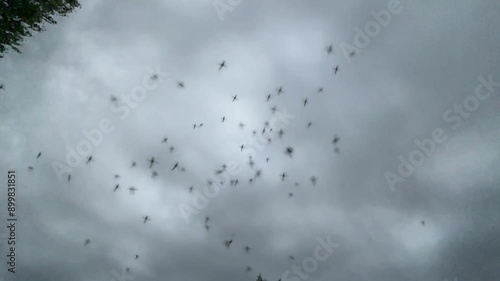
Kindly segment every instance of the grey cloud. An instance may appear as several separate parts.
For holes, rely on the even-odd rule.
[[[341,42],[353,44],[354,27],[362,28],[374,18],[369,12],[384,9],[389,1],[244,1],[219,20],[211,1],[89,1],[81,10],[30,39],[19,54],[8,54],[0,66],[0,80],[7,88],[0,92],[1,171],[18,170],[18,274],[1,273],[14,280],[112,280],[112,271],[128,267],[135,280],[256,280],[259,271],[267,281],[277,281],[287,269],[311,255],[317,245],[316,238],[331,234],[341,246],[309,276],[309,280],[455,280],[493,280],[498,274],[498,166],[498,149],[494,140],[474,139],[478,125],[493,129],[492,117],[497,110],[498,93],[482,104],[457,131],[441,115],[475,91],[479,75],[500,78],[498,63],[498,7],[495,1],[401,1],[404,8],[349,64],[339,48]],[[96,161],[73,169],[71,182],[59,182],[51,166],[53,161],[65,162],[67,144],[74,148],[84,137],[81,131],[97,128],[102,118],[110,118],[116,127],[92,152]],[[397,171],[399,154],[405,157],[415,148],[414,139],[429,138],[433,128],[443,128],[450,138],[392,193],[384,177],[384,171]],[[215,170],[232,161],[239,163],[242,171],[230,178],[239,180],[238,186],[226,186],[187,225],[179,210],[180,204],[191,204],[190,185],[202,191]],[[122,120],[111,109],[110,95],[120,97],[142,83],[147,68],[157,65],[170,75]],[[260,134],[265,121],[272,119],[271,107],[275,105],[296,116],[284,128],[285,134],[281,140],[277,135],[254,155],[255,167],[250,169],[247,155],[238,148],[256,131]],[[156,156],[158,177],[153,180],[146,158]],[[338,155],[331,143],[334,135],[340,135]],[[295,148],[293,159],[283,153],[288,145]],[[227,250],[222,243],[234,234],[234,242]],[[334,43],[334,53],[328,56],[324,47]],[[262,176],[249,184],[257,169],[262,169]],[[204,229],[205,216],[210,216],[210,231]],[[170,170],[177,161],[186,171]],[[227,61],[227,68],[216,71],[221,60]],[[185,81],[186,88],[178,89],[175,81]],[[139,189],[133,196],[127,190],[131,185]],[[339,64],[341,71],[332,76],[332,68]],[[282,84],[284,93],[276,97],[276,89]],[[310,183],[310,176],[319,178],[315,187]],[[285,171],[289,176],[283,183],[279,175]],[[150,215],[151,221],[141,224],[144,215]],[[191,129],[194,124],[205,123],[202,128]],[[239,101],[233,103],[230,98],[237,93]],[[247,254],[243,249],[248,244],[253,249]],[[44,155],[37,161],[35,156],[41,150]],[[267,104],[266,94],[274,96]],[[116,182],[121,188],[113,193]],[[301,103],[308,97],[307,108]]]

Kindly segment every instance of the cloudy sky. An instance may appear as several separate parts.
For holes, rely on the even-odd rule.
[[[423,1],[401,0],[400,5],[388,0],[365,1],[309,0],[250,1],[174,0],[167,1],[93,0],[84,2],[79,10],[26,41],[21,54],[10,53],[0,61],[0,100],[1,170],[17,170],[17,221],[16,274],[7,272],[5,238],[0,242],[3,280],[119,280],[115,275],[128,267],[127,280],[214,281],[255,280],[260,272],[267,281],[339,280],[402,281],[500,280],[500,194],[499,190],[500,90],[495,81],[500,81],[500,8],[496,0],[470,1],[459,0]],[[313,257],[321,239],[340,245],[322,262]],[[427,145],[433,148],[427,155],[414,143],[437,136],[441,140]],[[294,265],[302,267],[316,265],[304,278],[292,271]],[[391,16],[383,26],[374,23],[374,13]],[[198,203],[224,180],[217,193],[202,206]],[[86,132],[97,131],[103,136],[92,145]],[[397,170],[412,155],[419,164]],[[6,199],[1,200],[2,225],[6,224]],[[81,163],[75,166],[67,161],[72,150]],[[149,169],[148,159],[154,156],[158,163]],[[284,153],[288,146],[295,148],[292,157]],[[7,237],[6,226],[1,227],[0,235]],[[209,231],[205,229],[205,216],[209,216]],[[325,49],[332,44],[334,49],[330,55]],[[398,13],[381,12],[389,7]],[[233,239],[228,249],[223,241]],[[139,190],[132,194],[128,189],[133,186]],[[227,66],[218,71],[220,61]]]

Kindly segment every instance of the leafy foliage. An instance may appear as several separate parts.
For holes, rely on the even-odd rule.
[[[75,8],[81,7],[77,0],[2,0],[0,4],[0,59],[5,53],[9,47],[20,54],[19,47],[23,41],[23,38],[30,37],[33,31],[40,32],[44,30],[44,23],[55,24],[57,23],[53,16],[65,16],[74,11]]]

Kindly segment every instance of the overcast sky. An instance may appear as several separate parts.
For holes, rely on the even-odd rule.
[[[474,98],[477,87],[484,96],[490,91],[478,77],[500,81],[500,7],[497,0],[469,1],[462,0],[422,1],[402,0],[389,22],[351,57],[344,55],[347,44],[355,47],[356,27],[362,30],[374,20],[373,13],[387,8],[391,0],[353,1],[321,0],[235,1],[227,12],[216,9],[212,0],[133,1],[129,0],[95,0],[82,2],[82,8],[26,41],[21,54],[10,53],[0,61],[0,115],[1,169],[17,171],[17,274],[6,272],[6,243],[2,238],[2,274],[6,280],[118,280],[113,273],[128,267],[134,280],[255,281],[259,273],[269,281],[304,281],[293,273],[282,279],[284,273],[311,257],[323,238],[340,245],[307,276],[313,281],[352,280],[389,281],[500,280],[500,194],[499,190],[500,88],[482,100]],[[444,139],[407,178],[397,171],[401,161],[419,149],[414,140],[431,139],[436,128]],[[68,151],[88,140],[83,131],[98,130],[103,119],[112,127],[75,168],[66,162]],[[219,193],[198,210],[192,200],[204,192],[215,171],[228,164],[237,171],[221,173],[227,179]],[[465,118],[450,110],[465,100],[478,102]],[[141,87],[146,87],[144,99],[131,106],[124,100]],[[54,167],[60,164],[72,169],[69,183],[65,172],[59,179]],[[267,120],[266,134],[250,147],[254,129],[260,136]],[[183,205],[195,210],[187,222],[180,209]],[[389,173],[401,180],[391,187],[386,178]],[[150,169],[147,160],[153,155],[158,163]],[[288,145],[295,149],[292,158],[284,153]],[[2,214],[6,214],[6,200],[1,201]],[[208,232],[204,227],[206,215],[210,217]],[[332,43],[334,51],[329,55],[325,49]],[[234,239],[227,250],[223,241]],[[133,186],[138,189],[133,195],[128,188]],[[84,164],[91,153],[94,161]],[[261,169],[261,176],[249,181]],[[159,79],[150,79],[155,70]],[[218,7],[229,7],[221,0]],[[218,70],[223,59],[226,67]]]

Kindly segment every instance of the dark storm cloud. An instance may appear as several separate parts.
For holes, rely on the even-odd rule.
[[[391,1],[244,1],[234,6],[221,22],[212,1],[89,1],[81,10],[30,39],[19,54],[11,54],[2,61],[0,81],[7,86],[1,93],[2,170],[16,168],[19,176],[19,238],[17,280],[119,280],[116,275],[128,266],[135,280],[256,280],[259,271],[267,281],[278,281],[286,271],[314,256],[318,238],[331,237],[339,246],[308,275],[308,280],[454,280],[493,280],[498,274],[497,242],[498,214],[498,147],[490,140],[475,137],[477,124],[491,124],[489,112],[495,112],[499,89],[455,131],[442,114],[474,93],[480,75],[500,81],[498,65],[498,8],[494,1],[401,1],[401,11],[349,61],[341,49],[341,43],[355,45],[356,29],[364,29]],[[71,182],[59,181],[51,166],[54,160],[64,164],[68,146],[74,148],[87,137],[81,131],[97,129],[104,118],[111,120],[114,127],[93,150],[94,162],[73,168]],[[416,147],[413,141],[429,138],[434,128],[442,128],[449,138],[392,192],[383,174],[387,171],[397,172],[399,154],[406,158]],[[192,202],[189,186],[202,193],[215,170],[228,163],[237,163],[241,169],[229,178],[240,182],[237,186],[227,185],[186,223],[178,207]],[[255,151],[253,170],[248,163],[248,150],[242,153],[239,146],[251,139],[253,130],[260,134],[265,122],[272,119],[271,107],[276,106],[294,116],[284,127],[283,139],[274,131],[272,142]],[[152,75],[146,69],[156,67],[169,74],[122,120],[113,108],[111,94],[121,100]],[[331,142],[335,135],[340,136],[338,155]],[[159,163],[149,170],[147,159],[154,156]],[[287,146],[294,147],[293,159],[284,153]],[[223,244],[234,232],[233,242],[227,250]],[[227,61],[227,68],[218,71],[218,62]],[[302,279],[294,273],[281,281]],[[204,228],[205,215],[210,217],[208,233]],[[334,44],[333,55],[326,54],[328,44]],[[177,161],[185,171],[171,169]],[[262,176],[249,182],[259,168]],[[176,81],[183,81],[186,88],[178,89]],[[284,92],[277,97],[276,89],[282,85]],[[132,186],[138,189],[132,196],[127,188]],[[152,219],[143,225],[142,217],[148,215]],[[334,66],[339,65],[340,73],[332,75]],[[284,171],[288,176],[284,182],[279,176]],[[43,156],[36,161],[37,152],[43,151]],[[318,178],[313,187],[310,177]]]

